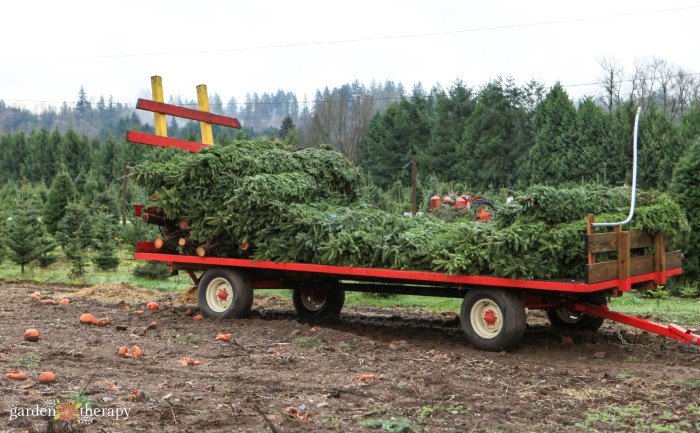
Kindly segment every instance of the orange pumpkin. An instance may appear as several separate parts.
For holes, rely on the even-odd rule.
[[[138,346],[136,345],[132,347],[132,349],[131,353],[133,357],[141,357],[143,354],[141,348]]]
[[[224,334],[220,333],[216,336],[215,340],[220,341],[230,341],[232,336],[232,334],[228,333]]]
[[[39,375],[39,383],[46,384],[50,383],[54,383],[56,378],[54,373],[52,372],[46,371],[48,372],[44,372]]]
[[[36,329],[30,328],[25,331],[24,335],[24,339],[27,341],[32,342],[37,342],[39,339],[39,335],[40,337],[39,331]]]
[[[80,322],[84,324],[97,324],[97,319],[91,314],[89,313],[85,313],[80,316]]]
[[[150,302],[146,305],[146,309],[154,311],[159,309],[159,307],[158,303],[154,302]]]
[[[17,380],[24,380],[28,379],[28,378],[27,374],[20,371],[10,371],[6,373],[6,377],[10,379]]]
[[[127,356],[128,352],[128,348],[125,346],[123,346],[118,349],[117,354],[118,355],[123,357]]]
[[[70,304],[70,300],[66,298],[64,298],[59,301],[60,306],[61,305],[66,305]]]

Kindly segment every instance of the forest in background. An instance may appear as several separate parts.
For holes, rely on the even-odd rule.
[[[410,173],[408,163],[413,155],[417,156],[423,204],[432,193],[445,194],[435,186],[475,193],[505,189],[520,191],[533,184],[564,185],[575,183],[625,184],[630,182],[632,125],[637,105],[642,107],[639,142],[639,184],[642,188],[672,191],[685,208],[694,227],[696,200],[686,186],[698,184],[693,164],[699,160],[700,114],[700,81],[697,76],[657,59],[637,65],[632,75],[626,75],[614,61],[601,61],[603,77],[597,95],[573,101],[559,82],[550,87],[534,81],[518,86],[512,78],[498,78],[476,89],[458,80],[446,88],[436,85],[428,91],[419,84],[410,91],[390,81],[366,86],[357,82],[318,91],[308,104],[301,103],[293,93],[281,91],[272,94],[250,95],[241,103],[232,98],[227,104],[215,93],[210,99],[211,111],[239,118],[244,128],[238,131],[214,128],[216,142],[261,136],[275,137],[297,147],[313,147],[327,142],[361,167],[375,185],[390,193],[397,203],[405,203]],[[101,96],[94,104],[81,87],[77,103],[35,113],[0,102],[0,212],[10,214],[17,205],[22,179],[41,212],[45,210],[58,174],[71,179],[74,189],[70,200],[81,202],[86,209],[100,208],[119,216],[123,169],[147,159],[166,159],[173,151],[126,143],[123,137],[126,130],[152,131],[152,126],[130,106]],[[168,125],[169,136],[199,141],[199,126],[196,122],[177,123],[171,118]],[[698,241],[692,233],[685,249],[692,257]],[[144,199],[131,184],[128,191],[130,202]],[[169,102],[178,105],[196,105],[194,101],[173,97]],[[698,264],[689,263],[691,274]]]

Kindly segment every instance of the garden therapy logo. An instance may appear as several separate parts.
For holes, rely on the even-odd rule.
[[[10,409],[10,421],[22,417],[38,416],[40,417],[49,416],[56,420],[67,422],[75,422],[79,424],[90,424],[98,417],[109,417],[118,420],[128,418],[131,408],[95,408],[82,402],[75,402],[67,398],[65,401],[57,400],[46,400],[43,406],[38,405],[27,407],[14,407]]]
[[[74,403],[70,400],[67,399],[63,404],[60,400],[56,400],[54,408],[55,410],[54,420],[71,421],[75,420],[78,424],[84,421],[87,423],[92,423],[92,417],[82,415],[80,410],[83,406],[83,402]]]

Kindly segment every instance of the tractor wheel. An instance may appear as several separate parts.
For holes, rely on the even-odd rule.
[[[198,285],[198,300],[199,308],[205,316],[222,319],[227,318],[239,318],[247,316],[250,312],[253,300],[253,293],[252,284],[245,275],[232,269],[220,268],[212,268],[205,272]]]
[[[294,306],[301,320],[309,322],[317,322],[330,319],[334,319],[339,317],[344,304],[345,294],[344,290],[327,290],[298,288],[293,290],[292,298]]]
[[[547,315],[551,325],[558,328],[580,330],[596,331],[601,327],[605,320],[604,318],[579,312],[561,309],[557,309],[547,310]],[[589,302],[595,305],[601,306],[607,304],[605,297],[601,296],[595,296],[590,298],[584,299],[584,302]]]
[[[499,351],[506,350],[514,346],[523,337],[526,326],[526,315],[524,306],[522,301],[515,292],[502,289],[473,289],[468,292],[463,301],[460,312],[461,327],[469,342],[478,349],[489,351]]]

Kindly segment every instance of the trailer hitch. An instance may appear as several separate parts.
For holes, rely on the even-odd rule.
[[[606,305],[599,306],[582,302],[576,302],[566,308],[573,311],[582,312],[621,323],[650,332],[674,339],[689,344],[696,346],[700,346],[700,336],[695,329],[687,329],[675,324],[664,325],[651,321],[633,316],[609,310]]]

